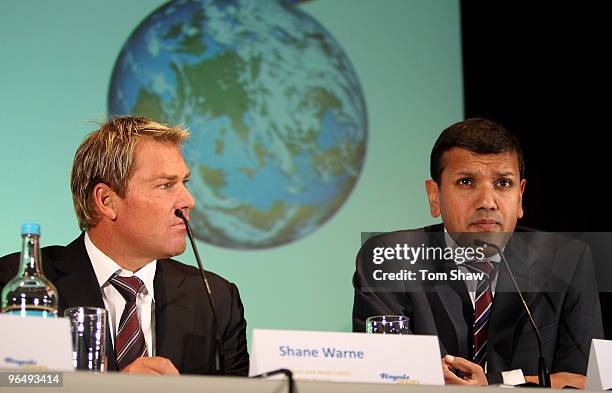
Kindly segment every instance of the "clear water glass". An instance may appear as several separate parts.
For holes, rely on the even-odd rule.
[[[366,319],[366,333],[385,334],[409,334],[409,318],[405,316],[395,315],[381,315],[377,316],[372,316]]]

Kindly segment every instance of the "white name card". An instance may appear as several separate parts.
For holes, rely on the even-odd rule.
[[[612,373],[609,372],[612,370],[612,341],[607,340],[593,339],[591,345],[587,373],[587,390],[607,390],[612,388]]]
[[[34,370],[44,370],[73,371],[72,360],[72,347],[69,321],[64,318],[25,317],[4,314],[0,314],[0,368]]]
[[[306,380],[347,382],[444,385],[438,340],[436,336],[400,335],[299,331],[270,330],[254,329],[250,369],[251,376],[282,368],[291,369],[295,379]]]

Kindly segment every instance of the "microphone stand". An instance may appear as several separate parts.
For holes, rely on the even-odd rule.
[[[539,387],[551,387],[550,373],[547,367],[544,355],[542,342],[540,333],[534,321],[529,308],[518,285],[506,259],[504,254],[499,246],[495,244],[489,243],[476,239],[474,242],[475,245],[485,247],[490,247],[494,248],[501,258],[509,274],[513,285],[519,296],[531,326],[536,336],[539,351],[538,370]]]
[[[219,335],[220,328],[219,330],[217,315],[212,292],[206,276],[204,268],[194,241],[192,232],[188,221],[183,213],[180,209],[175,209],[174,214],[184,222],[187,232],[201,275],[207,293],[207,297],[212,311],[213,323],[214,349],[214,356],[215,374],[224,376],[225,372],[223,343]]]

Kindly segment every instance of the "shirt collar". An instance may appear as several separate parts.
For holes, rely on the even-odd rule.
[[[122,268],[114,261],[100,250],[91,240],[86,231],[84,238],[85,247],[93,267],[98,283],[101,288],[105,285],[114,274],[121,276],[136,276],[142,280],[145,286],[146,291],[154,298],[154,288],[153,283],[156,270],[157,260],[152,261],[134,273],[128,270]]]
[[[452,237],[448,232],[446,228],[444,226],[444,233],[445,241],[447,246],[453,248],[459,247]],[[494,255],[489,258],[485,258],[490,262],[500,262],[500,256],[497,252]],[[470,261],[459,262],[455,261],[456,265],[461,265],[465,263]],[[504,249],[505,248],[502,248],[502,253]]]

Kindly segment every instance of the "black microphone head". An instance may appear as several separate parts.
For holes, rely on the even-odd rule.
[[[187,220],[186,219],[182,211],[183,210],[177,209],[175,209],[174,212],[175,216],[176,216],[181,219],[183,220]]]
[[[474,242],[475,245],[481,247],[487,247],[488,245],[489,244],[480,239],[475,239]]]
[[[501,249],[501,247],[497,244],[495,242],[485,241],[481,239],[474,239],[474,245],[485,248],[492,248],[499,252]]]

